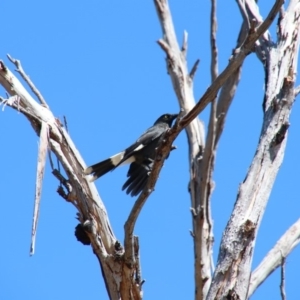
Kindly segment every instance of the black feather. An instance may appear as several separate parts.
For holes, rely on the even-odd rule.
[[[95,164],[85,169],[84,173],[87,175],[93,174],[93,180],[95,180],[107,173],[115,168],[115,166],[112,162],[110,158]]]
[[[110,158],[89,167],[83,172],[87,175],[93,175],[92,180],[95,180],[117,167],[125,163],[131,163],[130,167],[127,174],[127,181],[123,184],[122,190],[126,190],[126,193],[132,196],[136,196],[144,189],[147,184],[149,176],[152,170],[153,164],[156,154],[156,149],[160,142],[161,138],[170,127],[171,127],[172,123],[177,116],[177,114],[164,114],[155,121],[154,125],[144,132],[136,142],[122,152]]]
[[[137,162],[132,163],[130,166],[127,176],[129,177],[128,179],[123,186],[122,190],[128,189],[126,191],[127,194],[131,194],[131,196],[135,196],[139,194],[144,188],[146,186],[149,175],[151,172],[153,164],[153,160],[147,159],[141,164]]]

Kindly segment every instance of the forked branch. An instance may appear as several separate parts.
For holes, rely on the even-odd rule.
[[[173,142],[180,132],[194,120],[198,115],[216,96],[219,90],[232,73],[242,64],[245,58],[251,51],[256,41],[265,31],[271,23],[270,19],[266,19],[258,28],[256,31],[250,31],[245,41],[241,47],[237,49],[225,70],[221,73],[207,90],[197,103],[181,120],[177,120],[175,124],[165,135],[163,140],[157,150],[156,158],[146,187],[137,200],[131,213],[125,225],[125,262],[128,267],[131,268],[135,265],[134,256],[133,233],[135,222],[146,200],[153,190],[160,170],[166,157],[171,149]],[[175,35],[173,35],[174,31],[169,21],[171,17],[167,2],[163,0],[161,1],[156,0],[155,3],[160,20],[163,28],[170,28],[170,33],[167,29],[165,32],[165,40],[160,40],[159,43],[167,55],[167,59],[171,60],[174,63],[179,63],[181,70],[183,70],[182,63],[174,60],[173,46],[180,52]],[[276,5],[282,2],[282,0],[276,2],[270,14],[270,18],[276,15]],[[176,92],[177,96],[184,100],[183,96],[186,94],[177,89]],[[126,275],[128,281],[130,280],[131,272],[127,272]],[[173,43],[175,39],[177,45],[170,45],[167,43]],[[172,82],[174,86],[178,87],[177,83]]]
[[[239,189],[233,212],[224,232],[221,243],[218,262],[211,287],[208,296],[208,300],[219,298],[234,298],[244,299],[248,298],[247,289],[244,284],[249,282],[252,259],[257,232],[278,171],[282,162],[287,140],[287,130],[289,123],[289,118],[295,97],[294,88],[299,42],[299,24],[300,8],[297,1],[290,1],[285,17],[281,20],[280,24],[284,34],[275,46],[269,48],[265,55],[264,65],[266,69],[266,77],[264,115],[261,133],[256,151],[248,172]],[[275,4],[268,17],[272,15],[275,5],[278,10],[283,2]],[[256,50],[261,51],[260,47],[256,46]]]
[[[95,254],[101,263],[102,270],[107,283],[107,291],[111,298],[118,299],[119,295],[119,282],[121,281],[118,269],[114,257],[114,247],[116,240],[109,222],[106,210],[95,188],[94,184],[88,182],[82,174],[82,170],[86,167],[84,162],[68,134],[59,121],[53,115],[48,106],[37,103],[10,70],[0,60],[0,83],[11,97],[8,99],[0,99],[3,105],[9,106],[19,111],[28,119],[36,133],[40,138],[39,163],[38,162],[36,193],[35,200],[38,204],[40,197],[42,180],[46,153],[48,148],[55,154],[63,167],[67,176],[71,188],[66,196],[69,202],[73,204],[78,210],[79,220],[83,223],[88,220],[92,224],[91,230],[88,234]],[[38,212],[38,205],[36,205],[35,212],[35,218],[33,226],[32,253],[34,249],[36,226]],[[14,63],[18,61],[11,58]]]
[[[280,266],[282,262],[282,258],[286,258],[300,242],[300,219],[298,219],[283,235],[277,242],[273,248],[269,252],[255,270],[252,272],[250,281],[248,297],[251,297],[255,291],[274,270]]]

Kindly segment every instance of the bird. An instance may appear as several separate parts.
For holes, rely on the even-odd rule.
[[[130,146],[126,149],[102,161],[88,167],[84,171],[84,175],[92,175],[90,181],[92,182],[109,172],[122,165],[130,164],[130,166],[127,175],[128,178],[122,187],[122,190],[126,190],[126,193],[132,196],[136,196],[141,193],[146,185],[154,163],[156,153],[156,149],[159,145],[160,139],[165,132],[172,126],[172,122],[177,118],[178,114],[162,114],[154,123],[154,125],[149,128]]]

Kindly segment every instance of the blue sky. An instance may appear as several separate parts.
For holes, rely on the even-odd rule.
[[[153,1],[115,1],[63,2],[54,0],[50,2],[10,0],[0,3],[2,25],[0,57],[13,70],[6,57],[7,53],[22,61],[23,67],[40,90],[54,113],[59,118],[67,117],[70,135],[87,164],[95,163],[125,148],[132,142],[163,113],[177,113],[178,106],[165,65],[164,54],[155,42],[162,36]],[[1,152],[0,193],[2,212],[0,263],[0,298],[8,300],[21,299],[107,299],[97,260],[90,248],[77,242],[74,233],[76,209],[57,195],[58,182],[51,174],[51,167],[47,164],[44,181],[35,255],[29,258],[30,237],[38,144],[38,139],[28,122],[21,114],[6,108],[0,115]],[[165,163],[155,190],[146,204],[137,223],[135,232],[140,238],[142,267],[142,275],[146,280],[144,287],[144,299],[192,299],[194,294],[193,271],[193,245],[189,232],[191,228],[190,201],[187,189],[189,176],[186,135],[182,132],[175,143],[178,148]],[[219,144],[214,177],[216,187],[212,201],[215,235],[214,256],[216,261],[221,236],[235,202],[238,186],[243,180],[256,149],[262,122],[263,68],[254,55],[250,55],[245,62],[240,85],[229,113],[225,131]],[[299,218],[300,205],[297,191],[300,164],[298,152],[299,104],[294,104],[285,158],[274,186],[257,239],[253,267],[257,265],[286,229]],[[209,19],[209,1],[173,1],[170,4],[178,37],[181,42],[183,30],[187,30],[189,34],[188,63],[190,67],[198,57],[201,62],[195,78],[195,95],[197,100],[210,84]],[[120,190],[126,178],[126,168],[120,168],[98,180],[96,185],[105,204],[116,236],[123,242],[123,225],[135,200]],[[241,18],[235,2],[218,3],[218,42],[220,71],[224,68],[235,44]],[[299,296],[298,277],[300,262],[300,250],[296,249],[287,259],[286,274],[286,290],[288,299],[295,299]],[[277,270],[257,291],[251,299],[281,299],[279,289],[280,275]],[[269,9],[266,1],[261,1],[261,11],[264,17]],[[207,123],[208,113],[207,109],[200,117]]]

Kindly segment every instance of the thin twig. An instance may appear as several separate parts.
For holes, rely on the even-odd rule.
[[[183,41],[181,51],[184,56],[185,58],[187,54],[188,42],[188,35],[187,31],[184,31],[183,37]]]
[[[53,162],[51,149],[48,149],[48,154],[50,165],[52,172],[54,169],[54,163]],[[48,140],[50,140],[49,131],[48,132]]]
[[[69,181],[70,180],[68,180],[62,175],[58,169],[54,169],[52,172],[52,173],[59,181],[67,190],[69,193],[72,192],[72,187]]]
[[[141,289],[141,285],[142,279],[141,270],[140,257],[140,253],[139,249],[140,249],[139,243],[139,239],[138,236],[134,236],[134,252],[136,264],[135,280],[137,285],[140,287],[140,291]]]
[[[283,20],[285,14],[284,7],[282,6],[279,12],[278,20],[277,25],[277,37],[279,41],[283,36],[282,20]]]
[[[253,27],[255,21],[255,24],[261,24],[263,21],[263,19],[259,12],[259,7],[258,9],[257,1],[247,0],[236,0],[242,15],[246,29],[249,30],[252,24]],[[266,55],[269,51],[268,50],[272,42],[270,34],[268,30],[266,30],[260,37],[259,39],[256,43],[256,53],[259,59],[264,63],[266,59]],[[279,11],[280,12],[283,2],[280,6]],[[270,14],[269,16],[266,18],[269,18]]]
[[[167,53],[170,53],[171,49],[167,43],[164,39],[159,39],[157,42],[158,44],[162,49],[163,50]]]
[[[297,86],[294,91],[295,97],[299,95],[300,91],[300,86]]]
[[[6,99],[0,97],[0,105],[4,105],[3,106],[2,110],[4,111],[5,107],[8,106],[15,109],[19,112],[23,113],[26,117],[30,118],[31,117],[34,119],[37,117],[33,115],[30,110],[28,110],[24,109],[22,105],[20,105],[21,101],[22,100],[20,96],[16,95],[12,95],[14,96],[11,96]]]
[[[222,88],[218,98],[217,111],[216,116],[217,122],[216,135],[215,150],[217,146],[221,136],[223,132],[224,127],[228,111],[233,99],[240,80],[242,66],[240,66],[226,81]],[[248,33],[247,26],[244,20],[239,33],[236,47],[240,47],[244,41]]]
[[[236,50],[227,66],[210,87],[206,91],[200,99],[196,105],[181,121],[180,125],[184,127],[192,121],[199,113],[203,111],[206,106],[214,99],[217,93],[222,86],[229,77],[237,68],[241,66],[243,62],[247,55],[251,52],[253,47],[255,43],[259,38],[268,28],[271,24],[279,10],[284,1],[285,0],[277,0],[273,6],[268,16],[263,23],[259,26],[255,32],[249,33],[245,41],[241,47]]]
[[[194,77],[198,68],[198,66],[200,62],[200,61],[201,60],[197,59],[194,64],[189,74],[190,79],[193,80]]]
[[[281,237],[277,242],[274,247],[270,250],[256,269],[252,272],[250,282],[249,288],[248,297],[252,297],[251,296],[254,292],[274,270],[280,266],[282,262],[282,257],[287,257],[300,242],[300,219],[298,219]]]
[[[49,107],[44,98],[40,92],[33,83],[29,77],[25,72],[22,67],[20,60],[19,60],[12,58],[8,53],[7,55],[8,59],[17,67],[16,71],[17,71],[28,85],[32,91],[36,96],[42,105],[43,105],[47,108],[49,108]]]
[[[66,116],[64,114],[63,119],[64,119],[64,123],[67,133],[68,131],[68,125]]]
[[[218,74],[218,52],[216,40],[217,23],[216,8],[216,0],[211,0],[211,7],[210,26],[210,32],[211,52],[211,80],[212,82],[217,78]]]
[[[230,76],[230,77],[222,88],[218,101],[217,118],[218,122],[217,129],[216,146],[223,131],[224,126],[228,110],[230,106],[239,82],[241,74],[241,68],[238,68],[236,72]],[[236,0],[239,7],[244,21],[240,30],[237,43],[237,47],[240,47],[242,45],[246,38],[250,28],[250,24],[254,25],[254,20],[259,23],[262,23],[262,18],[259,13],[257,5],[252,1],[245,0],[247,1]],[[260,59],[262,60],[265,56],[267,52],[265,47],[270,47],[272,43],[267,30],[265,35],[264,33],[260,38],[260,40],[263,39],[263,43],[260,43],[260,45],[256,45],[256,52]],[[280,7],[279,13],[282,9]],[[255,30],[253,27],[251,31]]]
[[[282,300],[286,300],[285,283],[285,271],[286,261],[285,257],[282,257],[281,266],[281,274],[280,291]]]
[[[19,107],[20,97],[16,95],[15,96],[11,96],[6,99],[5,99],[1,97],[0,98],[0,105],[3,105],[2,110],[3,112],[4,110],[7,105],[13,107],[11,106],[18,107],[18,111],[19,109]]]
[[[209,122],[205,150],[204,148],[203,158],[200,163],[200,172],[202,175],[200,193],[200,203],[196,203],[196,206],[200,205],[205,213],[204,212],[205,221],[209,229],[207,230],[206,226],[202,226],[200,230],[200,235],[198,238],[201,240],[206,239],[207,231],[209,232],[209,240],[208,245],[204,247],[204,251],[203,255],[199,255],[199,261],[195,264],[201,263],[205,256],[211,258],[210,266],[214,266],[213,259],[212,245],[213,237],[213,225],[211,211],[210,199],[213,191],[212,185],[212,176],[214,167],[215,155],[216,128],[217,122],[216,118],[217,104],[216,97],[211,103],[210,117]],[[210,32],[211,50],[211,82],[213,83],[216,79],[218,75],[218,52],[216,42],[217,19],[216,14],[216,0],[211,0]]]
[[[50,149],[48,152],[48,155],[49,159],[51,170],[52,168],[52,172],[54,169],[54,165],[52,157],[52,153]]]
[[[247,10],[246,11],[245,2],[244,0],[236,0],[236,2],[237,2],[242,16],[246,25],[247,25],[247,29],[251,28],[250,27],[250,21]]]

